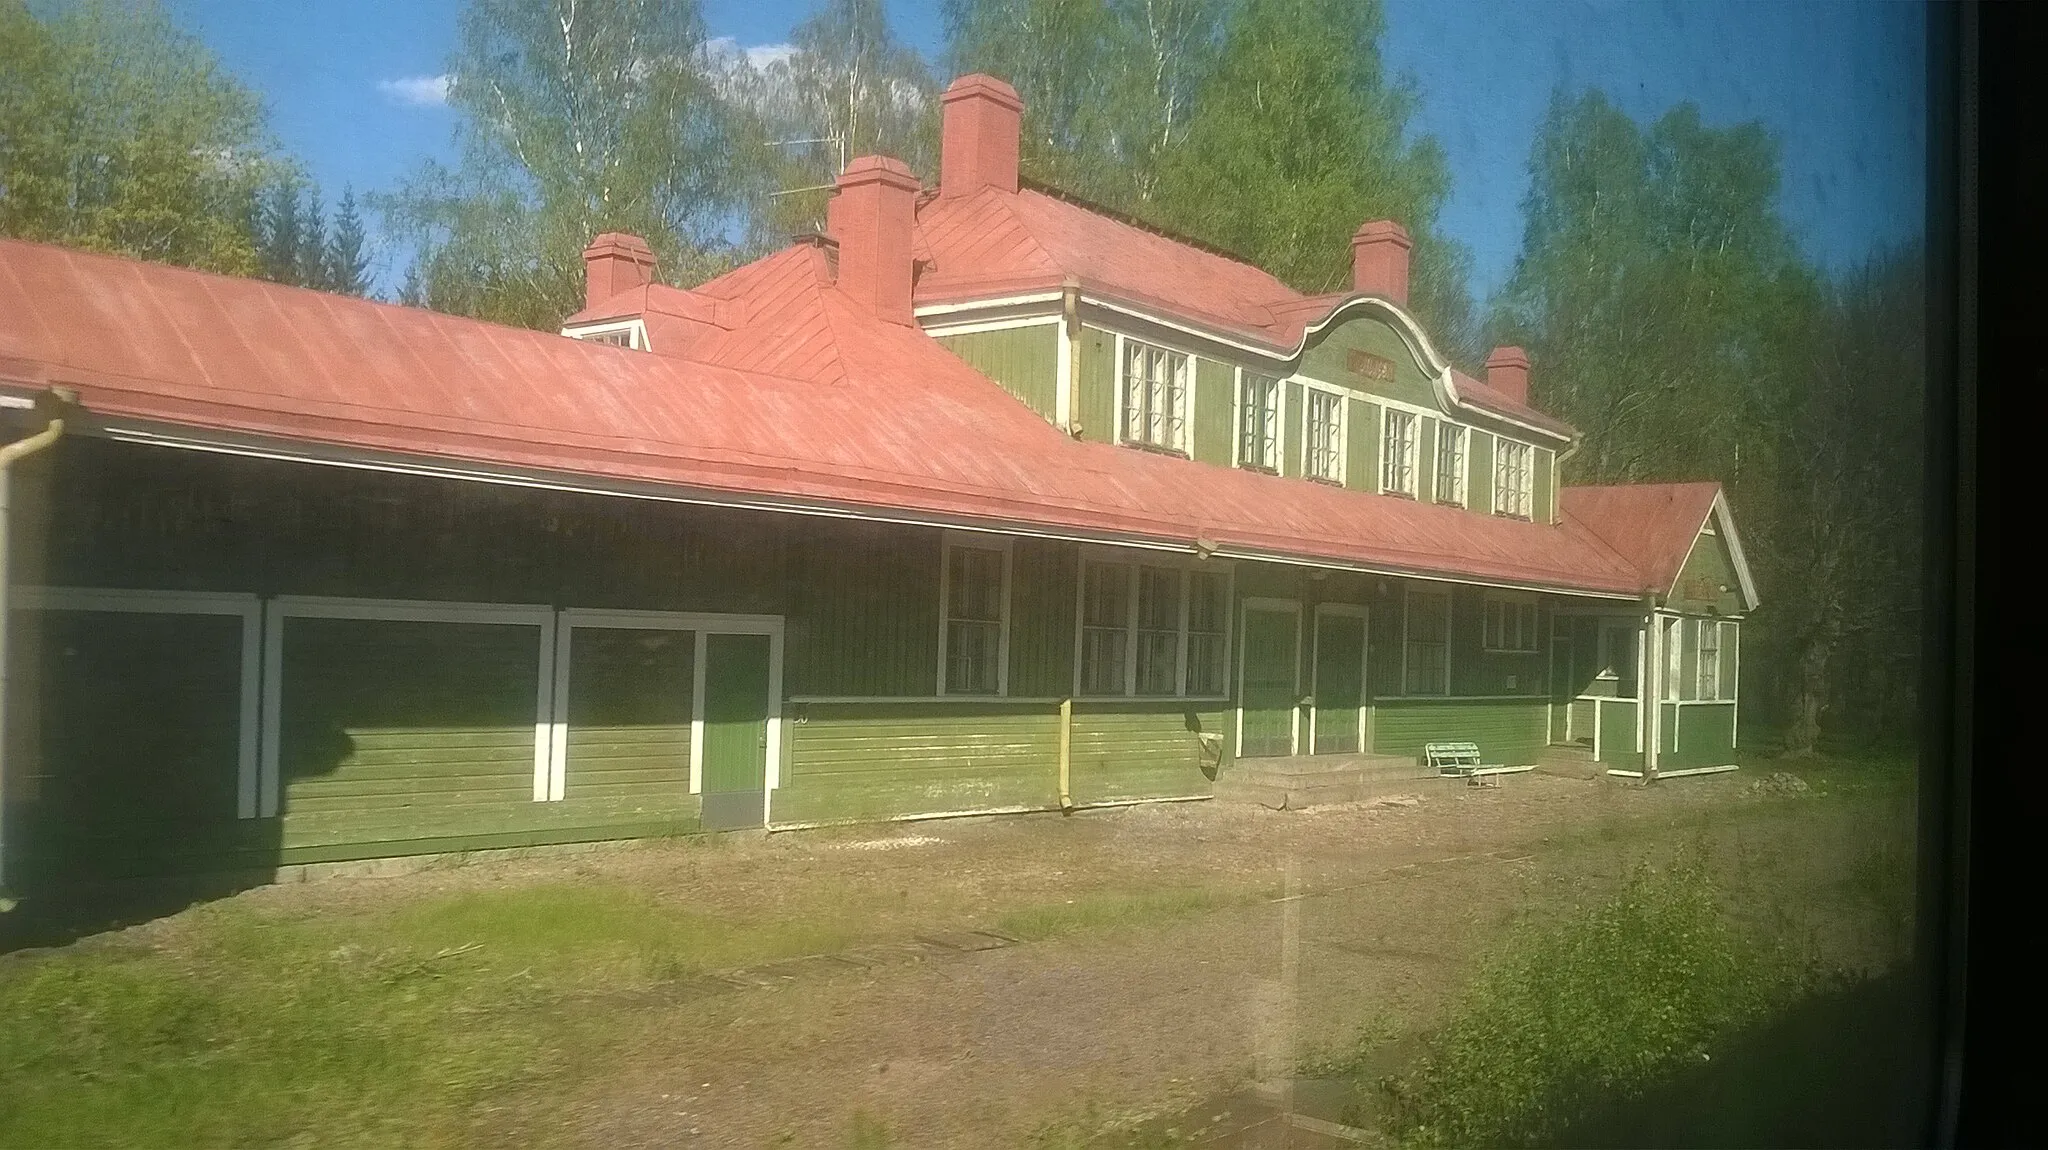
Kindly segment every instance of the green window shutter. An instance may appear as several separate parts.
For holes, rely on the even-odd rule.
[[[1347,486],[1359,490],[1376,491],[1379,482],[1380,406],[1355,399],[1347,400],[1349,425],[1348,432]]]
[[[1554,451],[1539,447],[1534,453],[1533,475],[1532,518],[1539,522],[1554,523],[1558,520],[1555,513]]]
[[[1416,485],[1418,501],[1426,503],[1435,501],[1435,464],[1439,421],[1425,417],[1418,421],[1417,481]]]
[[[1206,359],[1197,359],[1193,421],[1193,455],[1196,460],[1227,466],[1231,464],[1235,401],[1235,373],[1230,365]]]
[[[1468,476],[1467,505],[1470,509],[1490,515],[1494,509],[1494,454],[1495,438],[1491,435],[1474,429],[1468,433],[1469,472]]]
[[[1285,429],[1282,475],[1299,478],[1303,473],[1302,465],[1307,435],[1303,384],[1291,382],[1285,385],[1282,418]]]
[[[1113,442],[1115,438],[1115,340],[1112,334],[1101,329],[1084,327],[1081,342],[1081,370],[1076,389],[1075,416],[1081,425],[1083,437],[1091,441]]]

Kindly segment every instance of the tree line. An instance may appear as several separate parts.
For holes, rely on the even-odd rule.
[[[1469,253],[1438,224],[1452,182],[1441,145],[1410,128],[1420,91],[1383,61],[1384,10],[1371,0],[944,0],[945,59],[928,62],[891,35],[880,0],[823,0],[774,58],[760,59],[709,36],[696,0],[467,0],[450,69],[457,155],[325,216],[318,189],[266,133],[261,101],[146,0],[82,0],[33,13],[21,0],[0,2],[0,232],[355,294],[368,290],[366,206],[379,218],[387,251],[407,254],[400,299],[457,314],[550,330],[582,302],[581,246],[606,229],[645,235],[672,283],[695,283],[822,226],[825,196],[843,158],[881,151],[935,173],[940,77],[981,70],[1007,78],[1025,99],[1024,175],[1248,258],[1306,293],[1348,283],[1348,233],[1366,218],[1399,218],[1414,236],[1412,308],[1447,354],[1469,372],[1494,344],[1518,343],[1532,354],[1534,401],[1585,433],[1563,471],[1572,484],[1717,478],[1727,485],[1765,601],[1747,635],[1744,714],[1810,751],[1826,736],[1910,731],[1917,631],[1922,262],[1917,248],[1873,252],[1863,267],[1830,275],[1806,259],[1777,208],[1780,145],[1759,122],[1712,126],[1689,104],[1639,123],[1598,89],[1557,92],[1531,144],[1521,250],[1508,282],[1482,310],[1468,290]]]

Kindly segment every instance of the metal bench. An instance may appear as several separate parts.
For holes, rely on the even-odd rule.
[[[1464,777],[1470,785],[1498,785],[1498,775],[1510,773],[1520,773],[1532,770],[1533,766],[1516,767],[1483,763],[1478,745],[1470,742],[1432,742],[1425,745],[1424,754],[1426,766],[1437,776]]]

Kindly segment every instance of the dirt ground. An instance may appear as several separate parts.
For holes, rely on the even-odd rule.
[[[1756,771],[1641,786],[1530,774],[1495,788],[1446,787],[1381,803],[1287,812],[1204,801],[1057,815],[969,819],[606,848],[578,854],[489,860],[382,879],[331,879],[248,891],[232,900],[262,914],[327,916],[468,891],[509,891],[536,884],[616,884],[734,920],[782,921],[811,914],[832,923],[837,955],[673,978],[603,979],[525,1008],[558,1014],[564,1057],[587,1058],[590,1026],[603,1026],[604,1063],[553,1076],[475,1115],[477,1143],[621,1147],[804,1146],[987,1147],[1101,1144],[1102,1131],[1221,1098],[1262,1072],[1374,1040],[1397,1059],[1518,916],[1554,914],[1602,894],[1632,862],[1705,840],[1745,910],[1843,964],[1880,967],[1898,952],[1902,926],[1857,884],[1874,843],[1911,844],[1910,813],[1894,804],[1759,793]],[[138,942],[171,942],[181,928],[177,917],[122,932]]]

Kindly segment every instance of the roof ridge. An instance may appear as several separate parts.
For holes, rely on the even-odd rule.
[[[1134,214],[1093,201],[1055,185],[1020,176],[1019,181],[1020,190],[1030,190],[1101,216],[1112,221],[1189,247],[1199,251],[1247,266],[1279,280],[1277,275],[1243,254],[1146,220]],[[1298,298],[1306,293],[1294,292]]]

